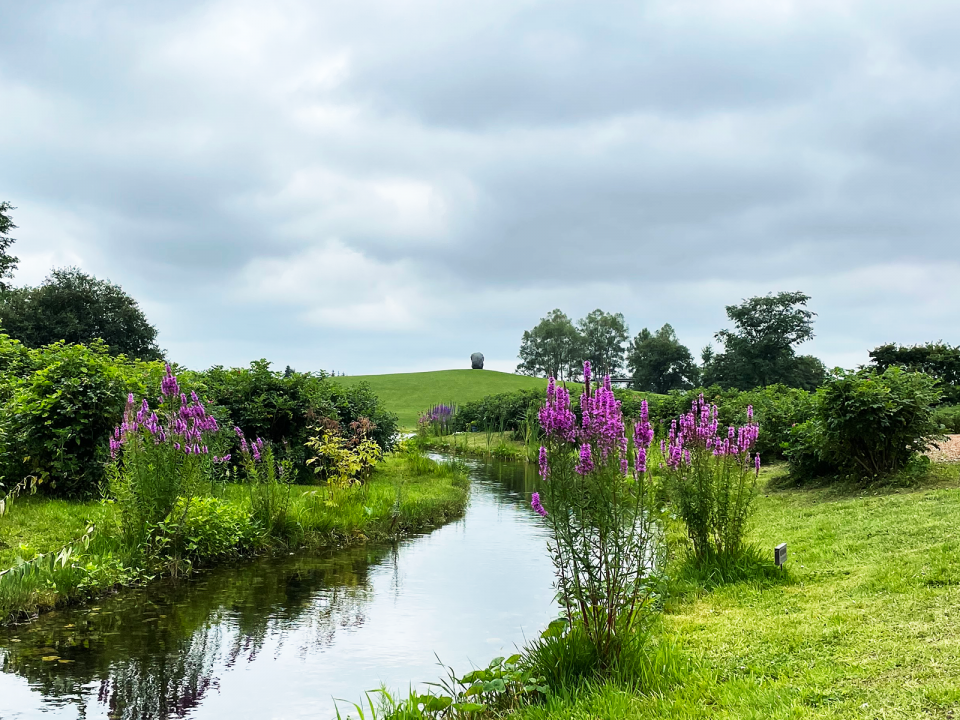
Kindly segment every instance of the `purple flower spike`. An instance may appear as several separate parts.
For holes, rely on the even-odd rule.
[[[592,450],[589,443],[585,443],[580,447],[579,460],[575,468],[577,473],[581,475],[587,475],[594,469],[594,465],[592,455]]]
[[[536,512],[542,517],[546,517],[548,513],[541,503],[540,496],[538,492],[533,492],[531,498],[531,505],[532,509]]]
[[[549,468],[546,450],[547,449],[541,445],[539,452],[539,472],[540,476],[543,480],[547,480],[549,476]]]

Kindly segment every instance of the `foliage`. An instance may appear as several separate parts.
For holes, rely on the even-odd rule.
[[[558,309],[553,309],[532,330],[523,332],[519,354],[521,361],[517,368],[518,373],[527,375],[556,377],[562,380],[572,378],[576,372],[575,368],[581,356],[582,336],[568,316]]]
[[[17,266],[18,258],[10,255],[9,250],[15,239],[9,236],[10,231],[18,228],[13,222],[9,212],[16,209],[7,201],[0,201],[0,292],[4,292],[10,289],[10,284],[8,280],[12,278],[13,272]]]
[[[238,554],[254,541],[249,516],[243,507],[212,497],[196,497],[189,500],[180,498],[170,515],[174,522],[161,521],[158,525],[157,537],[152,542],[161,547],[164,554],[176,557],[182,557],[192,561],[211,561],[224,557]]]
[[[354,483],[361,483],[368,479],[373,469],[382,458],[382,450],[369,436],[373,426],[365,417],[360,420],[351,424],[349,435],[344,435],[336,422],[329,421],[320,427],[321,435],[309,438],[305,446],[313,452],[306,462],[313,467],[314,473],[319,477],[332,489],[343,489]]]
[[[881,373],[871,368],[853,372],[836,370],[825,386],[817,392],[813,418],[792,429],[787,452],[792,474],[796,479],[804,480],[827,475],[856,475],[862,478],[874,479],[886,476],[906,468],[911,459],[933,446],[940,438],[940,428],[934,414],[934,408],[941,396],[936,380],[925,373],[905,371],[898,367],[891,367]]]
[[[693,403],[689,412],[672,423],[667,438],[661,442],[661,450],[667,466],[666,479],[669,494],[692,542],[694,557],[698,565],[705,566],[727,562],[742,555],[747,521],[756,492],[756,481],[760,468],[760,455],[752,452],[759,430],[752,417],[752,408],[748,408],[748,423],[738,428],[731,425],[725,432],[721,428],[717,405],[711,405],[701,396]]]
[[[83,273],[77,268],[54,269],[39,287],[14,288],[0,295],[0,324],[13,337],[34,348],[61,341],[70,344],[87,344],[99,339],[106,343],[112,353],[143,360],[158,360],[162,355],[156,344],[157,331],[147,320],[136,301],[116,285]]]
[[[629,337],[628,327],[622,313],[607,313],[597,308],[589,313],[577,323],[577,328],[582,338],[582,348],[581,359],[589,363],[598,377],[617,374],[623,367],[625,344]]]
[[[909,346],[901,346],[891,343],[876,347],[869,353],[872,365],[880,372],[895,366],[912,371],[923,372],[938,380],[943,394],[943,403],[960,403],[960,348],[940,342]]]
[[[9,400],[5,403],[2,439],[3,475],[7,482],[18,483],[25,475],[33,475],[43,481],[45,493],[73,497],[95,494],[102,481],[107,438],[122,414],[129,367],[122,358],[112,358],[103,343],[95,342],[88,346],[58,343],[30,352],[30,371],[23,377],[7,377]]]
[[[782,292],[777,294],[751,298],[738,305],[726,306],[726,312],[736,329],[716,332],[716,339],[724,344],[724,353],[714,355],[705,348],[703,378],[705,386],[715,384],[744,390],[778,383],[810,390],[818,386],[825,375],[822,363],[808,355],[798,359],[793,347],[812,338],[814,313],[804,308],[810,297],[800,292]]]
[[[632,474],[629,470],[627,454],[628,444],[620,405],[609,388],[609,377],[600,388],[590,388],[590,363],[584,363],[585,390],[581,398],[581,418],[579,423],[570,407],[568,391],[549,383],[545,407],[540,410],[539,421],[546,438],[539,460],[543,497],[534,492],[531,506],[545,518],[552,535],[548,546],[556,570],[558,594],[569,623],[580,622],[598,654],[601,669],[613,668],[628,637],[643,631],[652,613],[650,581],[657,548],[653,524],[652,493],[646,471],[646,453],[654,433],[645,415],[634,427],[636,461]]]
[[[634,381],[632,387],[636,390],[664,394],[674,390],[684,390],[696,386],[699,381],[699,369],[696,365],[688,348],[679,342],[671,325],[666,324],[653,334],[646,327],[637,335],[627,349],[626,359],[630,374]]]
[[[530,389],[494,394],[459,406],[453,424],[454,431],[479,430],[505,430],[518,431],[523,428],[530,410],[537,411],[543,404],[543,391]]]
[[[189,511],[191,499],[210,492],[215,482],[215,466],[227,464],[231,457],[222,455],[219,447],[223,445],[216,419],[210,415],[195,393],[188,401],[169,365],[161,389],[161,405],[153,411],[145,397],[138,406],[132,393],[128,397],[122,424],[116,428],[110,443],[112,462],[110,468],[110,492],[117,500],[123,534],[131,546],[140,545],[154,534],[161,523],[166,523],[160,534],[167,535],[181,527]]]
[[[520,653],[507,658],[497,656],[486,667],[472,671],[459,678],[448,668],[448,679],[440,683],[430,683],[439,687],[441,691],[434,693],[418,693],[412,690],[406,699],[396,699],[385,689],[366,694],[367,708],[354,702],[353,707],[361,720],[381,718],[385,720],[401,720],[462,718],[501,713],[516,709],[536,698],[544,696],[550,692],[541,679],[535,676],[529,667],[524,665]],[[373,695],[379,696],[379,703],[374,703]],[[342,718],[338,709],[337,717]]]
[[[397,430],[396,417],[387,411],[366,384],[347,386],[334,382],[322,373],[274,372],[266,359],[252,362],[251,367],[226,369],[217,365],[203,374],[206,394],[211,403],[225,408],[232,423],[249,436],[262,438],[271,445],[275,454],[282,460],[289,460],[295,481],[308,482],[312,474],[306,466],[306,444],[312,428],[325,417],[346,426],[365,417],[371,422],[370,438],[384,451],[390,448]],[[231,454],[240,455],[239,436],[232,439]]]
[[[945,432],[953,434],[960,433],[960,405],[951,405],[949,406],[939,406],[934,412],[934,422],[943,426]]]

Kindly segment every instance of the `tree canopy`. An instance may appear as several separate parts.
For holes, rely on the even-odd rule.
[[[145,360],[159,359],[162,355],[156,343],[157,331],[148,321],[136,301],[115,284],[85,274],[76,268],[54,269],[39,287],[12,288],[0,296],[0,325],[6,333],[29,347],[38,347],[62,340],[68,343],[89,343],[99,337],[108,345],[112,353]]]
[[[899,367],[912,371],[924,372],[940,382],[945,402],[960,403],[960,348],[938,341],[919,345],[905,346],[890,343],[876,347],[869,354],[872,363],[881,374],[889,367]]]
[[[713,355],[705,354],[704,383],[736,388],[744,390],[779,383],[792,387],[811,389],[822,383],[826,371],[821,362],[811,356],[797,357],[794,347],[813,337],[813,318],[817,315],[804,307],[810,297],[801,292],[782,292],[777,294],[750,298],[737,305],[726,306],[726,312],[734,326],[733,330],[720,330],[714,337],[724,345],[724,352]]]
[[[16,209],[8,201],[1,201],[0,206],[0,291],[6,291],[10,289],[10,284],[8,280],[12,279],[13,273],[17,266],[18,258],[11,255],[8,251],[16,239],[9,237],[9,232],[17,228],[10,215],[10,211]]]
[[[623,315],[619,313],[611,314],[596,308],[577,323],[577,328],[582,338],[582,356],[584,360],[589,360],[594,376],[615,375],[623,369],[625,345],[629,337],[628,328]]]
[[[653,334],[646,327],[635,337],[627,350],[627,364],[633,381],[633,389],[643,391],[665,394],[673,390],[685,390],[696,386],[699,382],[700,372],[688,348],[677,339],[674,329],[670,324],[665,324]]]
[[[570,318],[558,309],[553,309],[532,329],[523,333],[519,355],[521,362],[517,368],[517,373],[535,376],[550,376],[560,379],[570,379],[576,376],[575,368],[579,361],[581,350],[581,337]]]

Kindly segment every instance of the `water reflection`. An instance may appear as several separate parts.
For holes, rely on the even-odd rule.
[[[528,507],[529,492],[535,488],[536,474],[517,464],[473,463],[470,470],[475,480],[469,510],[462,521],[396,545],[356,548],[325,555],[261,559],[230,568],[222,568],[185,583],[156,583],[143,590],[123,593],[92,608],[48,614],[32,624],[0,632],[0,718],[65,717],[154,718],[199,717],[330,717],[333,697],[355,698],[382,683],[404,689],[410,681],[430,680],[438,675],[433,653],[461,668],[471,661],[481,663],[532,635],[553,616],[550,566],[545,554],[542,527]]]

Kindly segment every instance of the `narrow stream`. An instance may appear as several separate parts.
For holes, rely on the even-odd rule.
[[[90,607],[47,614],[31,624],[0,630],[0,720],[39,718],[309,718],[324,720],[334,716],[334,698],[359,702],[364,692],[383,686],[406,693],[410,684],[436,680],[443,672],[436,657],[462,673],[499,655],[509,654],[557,615],[543,525],[528,503],[536,481],[535,467],[515,463],[471,462],[472,494],[465,518],[429,533],[391,545],[361,547],[327,554],[266,558],[208,572],[188,582],[159,582],[141,590],[124,592]],[[338,702],[341,711],[352,710],[348,702]]]

